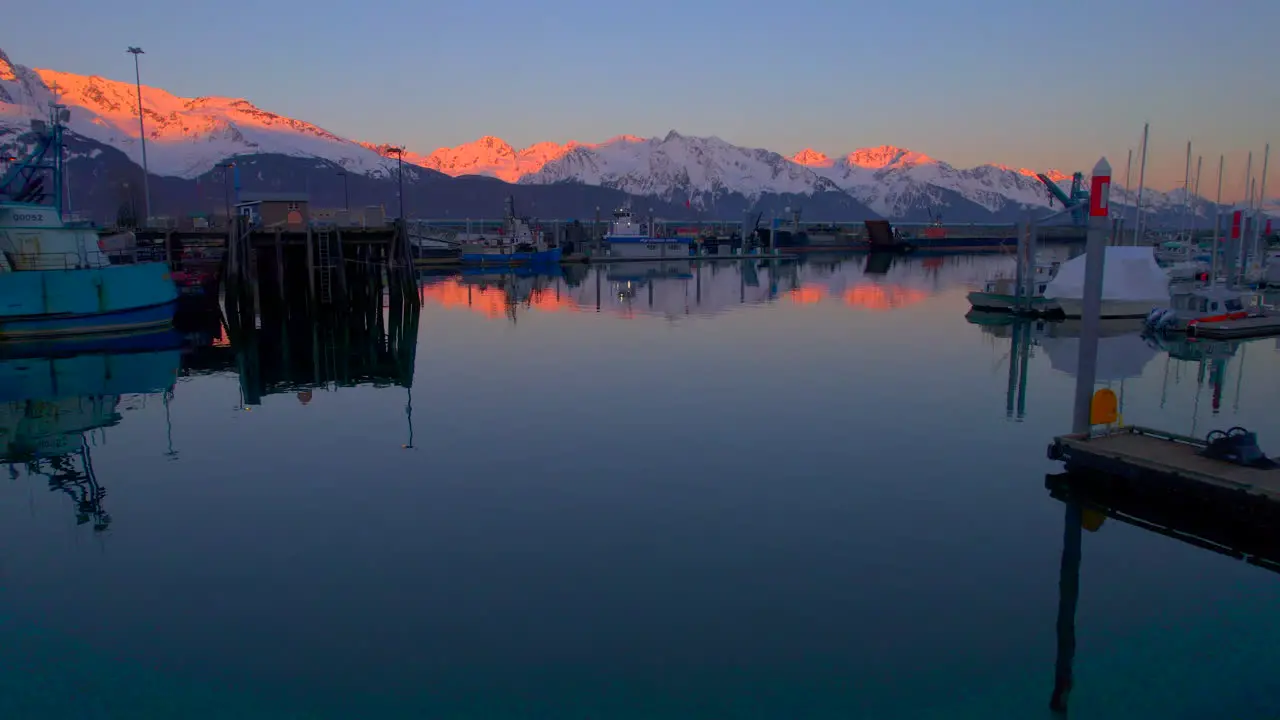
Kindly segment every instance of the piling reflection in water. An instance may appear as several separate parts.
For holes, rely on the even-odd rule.
[[[605,312],[619,317],[654,316],[675,320],[682,317],[715,315],[741,307],[782,302],[809,305],[833,303],[864,310],[888,311],[915,305],[944,290],[969,284],[986,275],[1001,258],[887,258],[885,266],[868,269],[861,255],[808,256],[800,260],[759,259],[732,261],[675,260],[588,265],[566,265],[551,272],[485,270],[469,270],[458,273],[423,274],[420,279],[421,302],[471,310],[492,318],[517,319],[520,310]]]
[[[308,302],[305,296],[283,302],[267,297],[260,298],[257,313],[228,296],[226,311],[226,337],[239,379],[244,406],[259,405],[265,395],[294,392],[302,402],[309,402],[314,390],[362,385],[412,387],[420,309],[416,296],[389,288],[372,276],[365,283],[349,277],[343,304],[324,307]]]
[[[1159,407],[1166,408],[1171,388],[1188,379],[1195,383],[1189,430],[1190,435],[1197,436],[1203,396],[1213,416],[1223,411],[1224,392],[1234,408],[1238,409],[1244,364],[1250,344],[1260,344],[1259,340],[1214,340],[1190,339],[1185,336],[1145,336],[1138,321],[1123,319],[1101,320],[1099,330],[1096,381],[1114,389],[1119,398],[1122,417],[1127,383],[1141,377],[1154,362],[1164,362]],[[1028,368],[1036,358],[1046,359],[1050,368],[1074,378],[1078,375],[1079,320],[1053,321],[1016,318],[1008,314],[972,310],[964,316],[971,325],[975,325],[999,349],[999,363],[1007,363],[1006,416],[1019,422],[1027,416]],[[1233,380],[1228,380],[1228,369],[1233,358],[1237,364]]]
[[[1046,475],[1045,485],[1051,496],[1065,506],[1062,552],[1060,566],[1054,683],[1049,706],[1057,713],[1066,714],[1074,681],[1072,669],[1076,654],[1076,618],[1082,560],[1083,531],[1100,532],[1108,518],[1280,573],[1280,538],[1273,532],[1280,515],[1275,504],[1261,497],[1240,494],[1224,504],[1222,495],[1181,492],[1151,493],[1121,478],[1093,473],[1069,472]]]

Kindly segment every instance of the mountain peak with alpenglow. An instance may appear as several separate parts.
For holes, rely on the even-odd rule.
[[[937,161],[926,155],[903,148],[887,145],[875,147],[858,149],[845,156],[844,160],[847,164],[868,169],[880,169],[888,167],[907,167],[917,165],[937,163]]]
[[[817,151],[811,148],[805,148],[789,158],[792,162],[809,167],[828,167],[833,164],[831,159],[825,154]]]
[[[4,51],[0,48],[0,81],[5,81],[12,82],[17,80],[17,75],[9,58]]]

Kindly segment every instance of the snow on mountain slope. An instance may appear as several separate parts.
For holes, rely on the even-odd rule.
[[[886,217],[908,217],[952,207],[966,216],[986,212],[1008,218],[1027,209],[1049,207],[1049,195],[1031,170],[991,164],[962,169],[918,152],[889,145],[862,149],[834,158],[808,148],[789,158],[767,150],[738,147],[715,137],[687,137],[673,131],[661,139],[620,136],[599,144],[541,142],[519,150],[497,137],[485,136],[473,142],[421,154],[406,150],[404,161],[453,176],[483,175],[526,184],[573,182],[602,186],[704,208],[714,205],[717,198],[737,194],[753,200],[764,194],[845,193]],[[190,178],[202,174],[221,161],[238,154],[272,154],[329,160],[354,172],[386,177],[395,171],[395,160],[387,157],[387,146],[344,139],[316,125],[267,112],[242,99],[212,97],[182,98],[160,89],[143,87],[149,166],[153,173]],[[0,50],[0,138],[25,131],[31,118],[44,118],[54,96],[72,108],[70,130],[78,136],[123,150],[136,164],[141,162],[135,84],[16,65]],[[1144,190],[1143,205],[1156,212],[1181,208],[1181,194]],[[1132,206],[1137,193],[1112,184],[1112,203]],[[1070,184],[1069,175],[1051,170],[1044,173],[1066,190]],[[1201,199],[1194,204],[1198,214],[1210,212]]]
[[[1012,205],[1039,207],[1048,205],[1048,193],[1033,172],[989,164],[967,169],[959,169],[921,153],[892,146],[882,146],[856,150],[834,161],[808,148],[792,156],[792,161],[807,166],[841,186],[878,212],[891,216],[900,216],[924,198],[935,197],[925,185],[949,190],[991,212],[1002,212]],[[1069,180],[1063,173],[1051,171],[1045,175],[1056,181]]]
[[[538,172],[548,163],[558,159],[578,147],[595,148],[604,145],[580,143],[573,141],[563,144],[551,142],[540,142],[520,150],[516,150],[502,139],[491,136],[484,136],[475,141],[454,147],[442,147],[425,156],[414,156],[414,163],[454,176],[465,175],[484,175],[515,183],[522,177]],[[643,139],[632,136],[620,136],[608,142],[639,142]]]
[[[545,184],[573,181],[613,188],[637,195],[652,195],[667,200],[685,200],[698,207],[708,207],[714,198],[735,192],[753,200],[765,193],[812,194],[816,192],[839,192],[840,188],[828,179],[771,151],[737,147],[715,137],[686,137],[673,130],[664,137],[645,140],[624,136],[596,146],[577,146],[534,173],[519,178],[521,184]]]
[[[213,97],[181,98],[160,89],[143,86],[142,95],[146,126],[149,170],[156,174],[191,178],[201,174],[218,162],[237,154],[271,153],[329,159],[356,172],[383,174],[392,163],[372,150],[316,126],[265,111],[242,99]],[[119,148],[140,164],[142,151],[138,139],[137,92],[134,83],[19,66],[0,53],[0,123],[24,130],[30,119],[46,117],[48,104],[56,100],[71,108],[70,132]]]

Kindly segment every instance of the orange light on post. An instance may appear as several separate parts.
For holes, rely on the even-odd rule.
[[[1102,388],[1095,393],[1091,404],[1090,421],[1092,425],[1113,424],[1119,420],[1118,399],[1115,393],[1107,388]]]

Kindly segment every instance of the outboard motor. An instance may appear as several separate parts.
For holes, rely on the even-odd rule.
[[[1239,426],[1235,426],[1226,431],[1216,430],[1209,432],[1206,438],[1208,445],[1201,453],[1203,456],[1243,466],[1262,469],[1277,468],[1280,464],[1267,457],[1258,446],[1256,433]]]
[[[1172,309],[1165,309],[1156,320],[1155,329],[1161,331],[1168,329],[1176,324],[1178,317],[1177,312]]]

